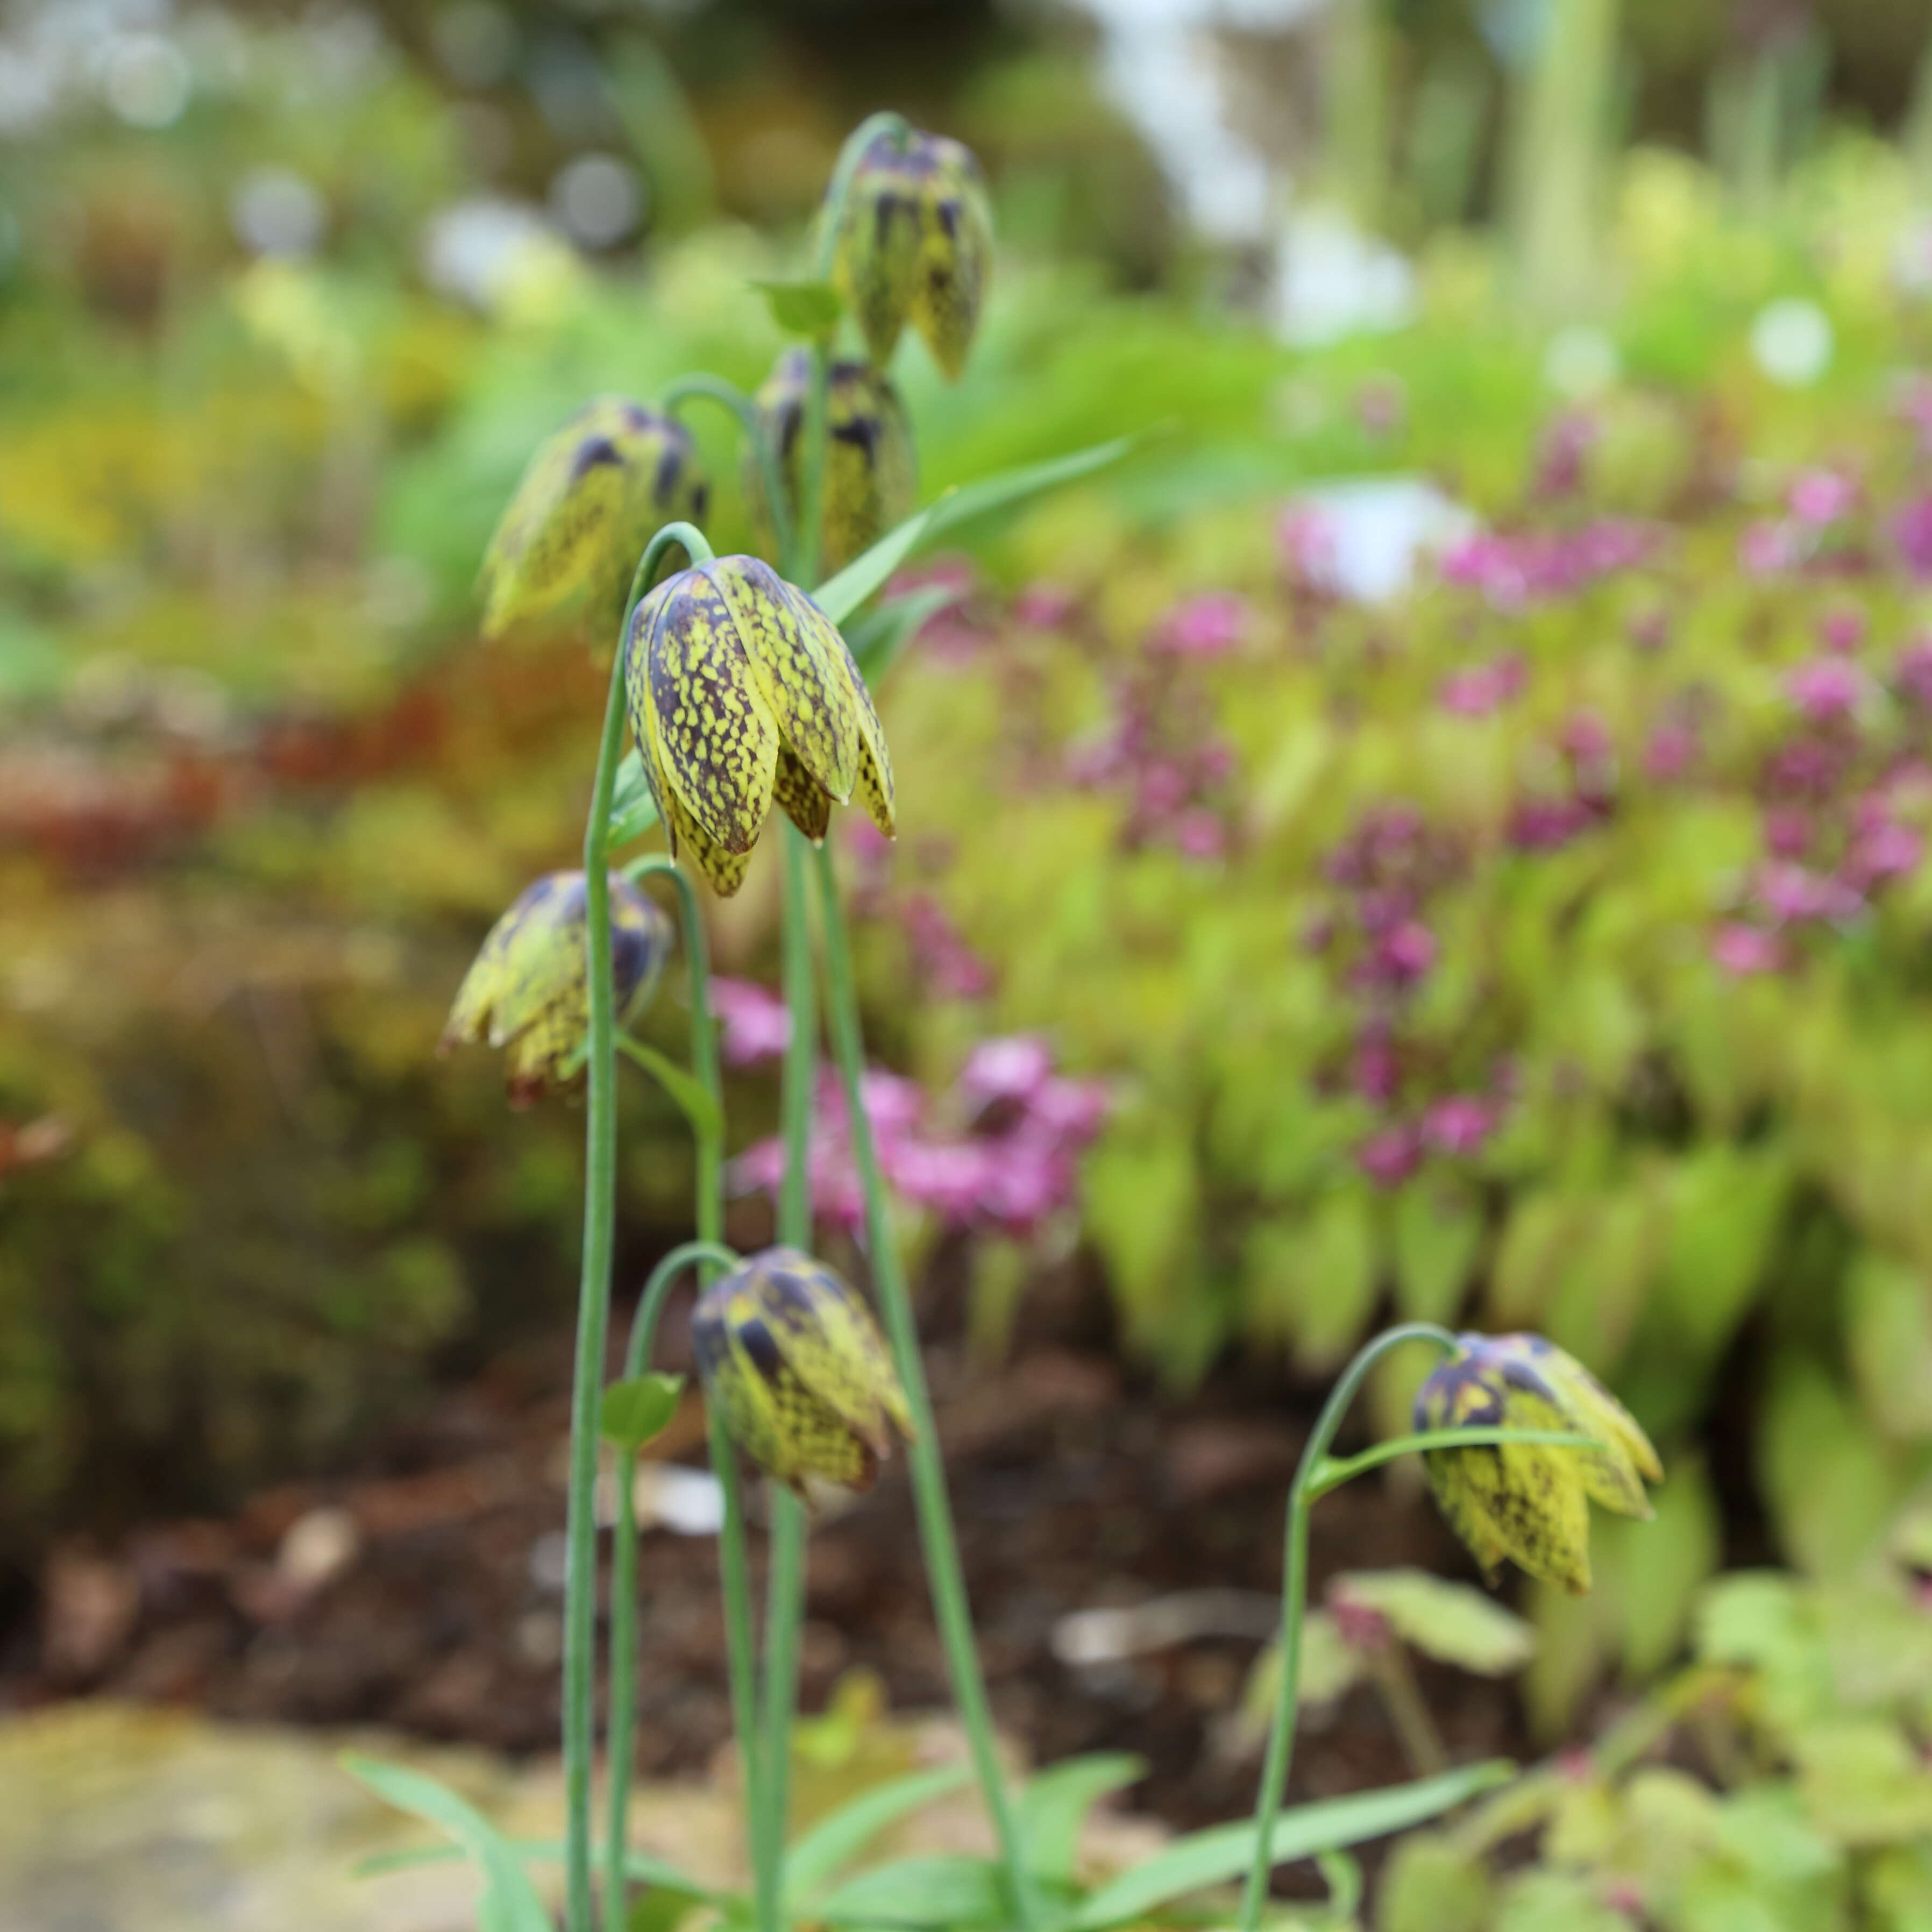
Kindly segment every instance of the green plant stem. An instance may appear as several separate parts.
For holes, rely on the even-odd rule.
[[[634,1738],[637,1666],[638,1526],[632,1458],[620,1457],[613,1561],[609,1671],[610,1720],[607,1757],[607,1823],[604,1846],[604,1932],[626,1932],[628,1899],[626,1852]],[[662,1258],[646,1281],[629,1333],[622,1374],[627,1382],[639,1376],[649,1360],[662,1306],[681,1272],[696,1262],[730,1267],[736,1263],[736,1254],[713,1240],[684,1243]]]
[[[735,416],[753,452],[770,513],[776,545],[781,560],[790,554],[794,541],[790,510],[782,479],[782,453],[776,448],[767,424],[754,400],[725,380],[704,373],[681,377],[664,392],[664,407],[674,413],[680,401],[700,398],[718,404]]]
[[[1439,1732],[1421,1694],[1408,1657],[1399,1640],[1391,1636],[1376,1648],[1368,1660],[1370,1673],[1413,1773],[1420,1777],[1433,1776],[1448,1768],[1448,1757]]]
[[[1358,1352],[1332,1390],[1300,1460],[1288,1496],[1280,1669],[1276,1702],[1256,1803],[1255,1857],[1244,1887],[1239,1922],[1240,1932],[1255,1932],[1268,1890],[1273,1831],[1282,1807],[1291,1766],[1298,1702],[1300,1641],[1306,1591],[1308,1526],[1312,1487],[1345,1414],[1375,1362],[1390,1349],[1413,1340],[1429,1340],[1448,1354],[1457,1346],[1454,1335],[1433,1324],[1413,1323],[1399,1325],[1376,1336]]]
[[[1006,1868],[1016,1918],[1023,1932],[1035,1932],[1042,1918],[1010,1792],[1000,1766],[992,1714],[980,1665],[931,1398],[924,1373],[916,1320],[901,1264],[863,1094],[864,1049],[848,943],[830,852],[822,847],[817,855],[830,1026],[850,1118],[854,1153],[865,1202],[868,1244],[881,1312],[916,1426],[909,1451],[914,1498],[937,1622],[948,1664],[954,1697],[966,1730],[982,1796]]]
[[[615,1022],[608,863],[610,805],[625,730],[624,664],[632,614],[660,556],[674,543],[691,554],[711,554],[703,535],[687,523],[673,523],[653,536],[636,569],[614,657],[583,850],[586,888],[586,966],[589,1009],[584,1219],[572,1408],[562,1691],[562,1726],[566,1802],[566,1925],[569,1932],[592,1932],[594,1920],[591,1817],[594,1750],[596,1544],[595,1494],[598,1452],[598,1414],[608,1340],[616,1192]]]
[[[799,1645],[804,1606],[807,1521],[803,1502],[788,1487],[770,1485],[770,1526],[763,1719],[765,1757],[764,1842],[770,1857],[768,1922],[775,1928],[781,1922],[790,1792],[790,1736],[796,1712]],[[782,1114],[786,1156],[776,1221],[779,1243],[808,1251],[812,1245],[813,1226],[810,1166],[813,1104],[817,1067],[817,999],[810,930],[809,884],[805,838],[788,822],[784,826],[783,982],[790,1026],[782,1071]]]
[[[1325,1459],[1309,1479],[1306,1500],[1312,1503],[1356,1476],[1407,1455],[1439,1448],[1466,1448],[1512,1442],[1528,1444],[1592,1448],[1603,1447],[1597,1438],[1573,1431],[1530,1430],[1487,1426],[1435,1430],[1393,1438],[1346,1459]]]

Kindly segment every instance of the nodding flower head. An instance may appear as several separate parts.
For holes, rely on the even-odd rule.
[[[869,1487],[896,1434],[910,1442],[915,1435],[910,1407],[879,1329],[867,1305],[838,1275],[798,1250],[774,1247],[748,1258],[704,1292],[693,1318],[693,1349],[708,1402],[716,1404],[728,1432],[742,1450],[773,1479],[800,1491],[808,1475],[860,1490]]]
[[[483,1042],[506,1050],[511,1103],[520,1108],[579,1078],[590,1016],[586,962],[586,899],[585,875],[579,870],[547,874],[526,889],[493,927],[465,976],[447,1021],[438,1050],[445,1054],[458,1043]],[[635,886],[614,873],[610,880],[614,992],[618,1024],[627,1025],[647,1006],[674,940],[671,922],[655,902]]]
[[[824,838],[832,802],[848,803],[856,788],[872,819],[889,836],[894,832],[892,773],[881,729],[863,681],[837,628],[808,596],[752,556],[728,556],[669,577],[637,607],[624,643],[628,715],[648,782],[675,854],[685,847],[718,892],[728,896],[738,890],[774,797],[808,838]]]
[[[916,496],[916,464],[910,422],[898,392],[882,370],[863,361],[848,358],[832,364],[828,394],[827,451],[821,502],[820,541],[823,569],[836,572],[913,512]],[[808,351],[796,348],[783,355],[756,398],[778,452],[782,483],[792,517],[800,514],[804,418],[812,366]],[[754,464],[746,470],[747,494],[760,518],[760,539],[770,546],[770,534],[762,471]]]
[[[1651,1514],[1643,1483],[1660,1480],[1663,1469],[1648,1438],[1624,1407],[1571,1357],[1539,1336],[1460,1336],[1456,1351],[1430,1376],[1416,1397],[1413,1419],[1417,1430],[1498,1426],[1571,1432],[1592,1438],[1594,1447],[1515,1443],[1430,1450],[1424,1456],[1431,1488],[1446,1519],[1492,1579],[1506,1558],[1532,1575],[1580,1594],[1589,1588],[1588,1502],[1592,1500],[1622,1514],[1641,1517]]]
[[[856,314],[874,361],[882,364],[890,357],[907,320],[920,332],[948,380],[957,380],[976,328],[993,261],[992,226],[983,176],[973,154],[957,141],[920,131],[887,131],[869,143],[854,174],[835,246],[833,279]]]
[[[636,560],[655,530],[668,520],[702,520],[709,489],[688,433],[676,419],[620,396],[606,396],[588,404],[538,448],[500,520],[485,554],[481,580],[485,598],[483,632],[494,637],[517,623],[551,618],[567,608],[580,608],[594,621],[615,622]]]

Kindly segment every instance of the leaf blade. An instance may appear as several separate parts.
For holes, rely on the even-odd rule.
[[[873,1786],[836,1808],[804,1833],[790,1846],[786,1856],[787,1901],[795,1904],[808,1898],[884,1830],[927,1804],[963,1786],[972,1777],[971,1766],[962,1763],[910,1773]]]

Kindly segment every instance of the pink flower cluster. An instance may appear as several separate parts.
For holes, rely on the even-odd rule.
[[[1247,600],[1232,592],[1209,592],[1186,598],[1169,610],[1152,634],[1149,646],[1155,651],[1176,658],[1210,660],[1227,656],[1238,649],[1251,629],[1253,614]]]
[[[983,1040],[970,1053],[952,1091],[934,1103],[916,1083],[878,1069],[868,1071],[861,1090],[883,1172],[896,1191],[955,1228],[992,1228],[1013,1235],[1028,1235],[1076,1202],[1080,1159],[1102,1127],[1112,1103],[1105,1084],[1060,1075],[1046,1042],[1034,1035]],[[850,1149],[850,1121],[842,1084],[828,1070],[820,1076],[809,1150],[814,1212],[826,1222],[855,1230],[863,1223],[863,1201]],[[776,1198],[785,1168],[783,1142],[776,1137],[757,1143],[733,1163],[734,1184],[742,1191],[765,1191]]]
[[[1446,581],[1481,590],[1493,608],[1507,611],[1575,593],[1594,581],[1647,564],[1659,549],[1661,532],[1653,525],[1628,518],[1600,518],[1568,531],[1481,532],[1468,537],[1444,553],[1439,567]]]
[[[1521,693],[1526,680],[1526,665],[1520,652],[1506,652],[1485,664],[1464,667],[1448,675],[1440,688],[1438,697],[1442,709],[1457,716],[1479,717],[1493,713]]]
[[[1065,762],[1066,776],[1076,786],[1120,792],[1130,801],[1120,836],[1129,850],[1164,844],[1191,859],[1210,861],[1223,855],[1228,840],[1228,812],[1223,801],[1234,769],[1232,751],[1214,729],[1211,706],[1203,693],[1188,688],[1178,675],[1178,659],[1171,656],[1132,677],[1115,696],[1115,714],[1102,734],[1072,748]]]

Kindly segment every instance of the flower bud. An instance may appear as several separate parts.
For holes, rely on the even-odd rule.
[[[670,577],[638,606],[624,644],[628,710],[646,776],[676,854],[684,846],[716,890],[726,896],[737,891],[774,797],[808,837],[823,839],[832,802],[848,803],[856,787],[873,821],[889,836],[893,832],[893,779],[882,731],[864,683],[838,630],[810,598],[756,558],[734,555],[700,565]]]
[[[909,420],[897,391],[884,372],[861,360],[840,360],[832,364],[827,398],[827,437],[820,533],[822,568],[827,574],[838,571],[913,512],[916,496],[916,462]],[[783,356],[755,399],[776,449],[787,503],[794,520],[800,514],[805,418],[813,362],[808,350],[795,348]],[[754,462],[747,465],[746,492],[758,516],[760,542],[773,548],[762,470]]]
[[[915,1434],[909,1405],[875,1320],[864,1301],[831,1270],[798,1250],[775,1247],[748,1258],[704,1292],[692,1318],[693,1350],[708,1401],[716,1405],[729,1434],[749,1457],[775,1480],[800,1490],[808,1475],[863,1490],[872,1484],[879,1462],[890,1454],[894,1432],[909,1442]]]
[[[483,1042],[506,1051],[510,1102],[520,1108],[579,1078],[589,1022],[585,875],[579,870],[547,874],[526,888],[492,928],[461,984],[439,1045],[444,1054],[458,1044]],[[647,1006],[674,939],[671,922],[656,903],[630,881],[614,873],[610,878],[613,979],[617,1023],[626,1027]]]
[[[654,531],[667,520],[703,518],[709,491],[688,431],[675,418],[620,397],[607,395],[586,405],[538,448],[501,517],[486,551],[481,579],[485,598],[483,634],[494,638],[516,623],[550,619],[567,608],[581,609],[592,622],[614,623],[638,560]]]
[[[832,278],[857,318],[874,362],[882,365],[891,355],[904,322],[911,320],[949,380],[957,380],[976,329],[992,268],[993,244],[991,215],[981,170],[970,152],[956,140],[916,130],[905,135],[884,131],[869,144],[853,175],[835,248]]]
[[[1589,1588],[1588,1502],[1592,1499],[1620,1514],[1642,1518],[1652,1514],[1643,1482],[1661,1480],[1662,1468],[1647,1437],[1622,1405],[1574,1359],[1543,1338],[1526,1334],[1491,1337],[1468,1334],[1459,1338],[1458,1349],[1430,1375],[1416,1397],[1413,1420],[1417,1430],[1497,1426],[1572,1432],[1593,1438],[1596,1447],[1509,1443],[1428,1450],[1424,1458],[1431,1487],[1446,1519],[1493,1581],[1501,1562],[1511,1558],[1528,1574],[1580,1594]]]

